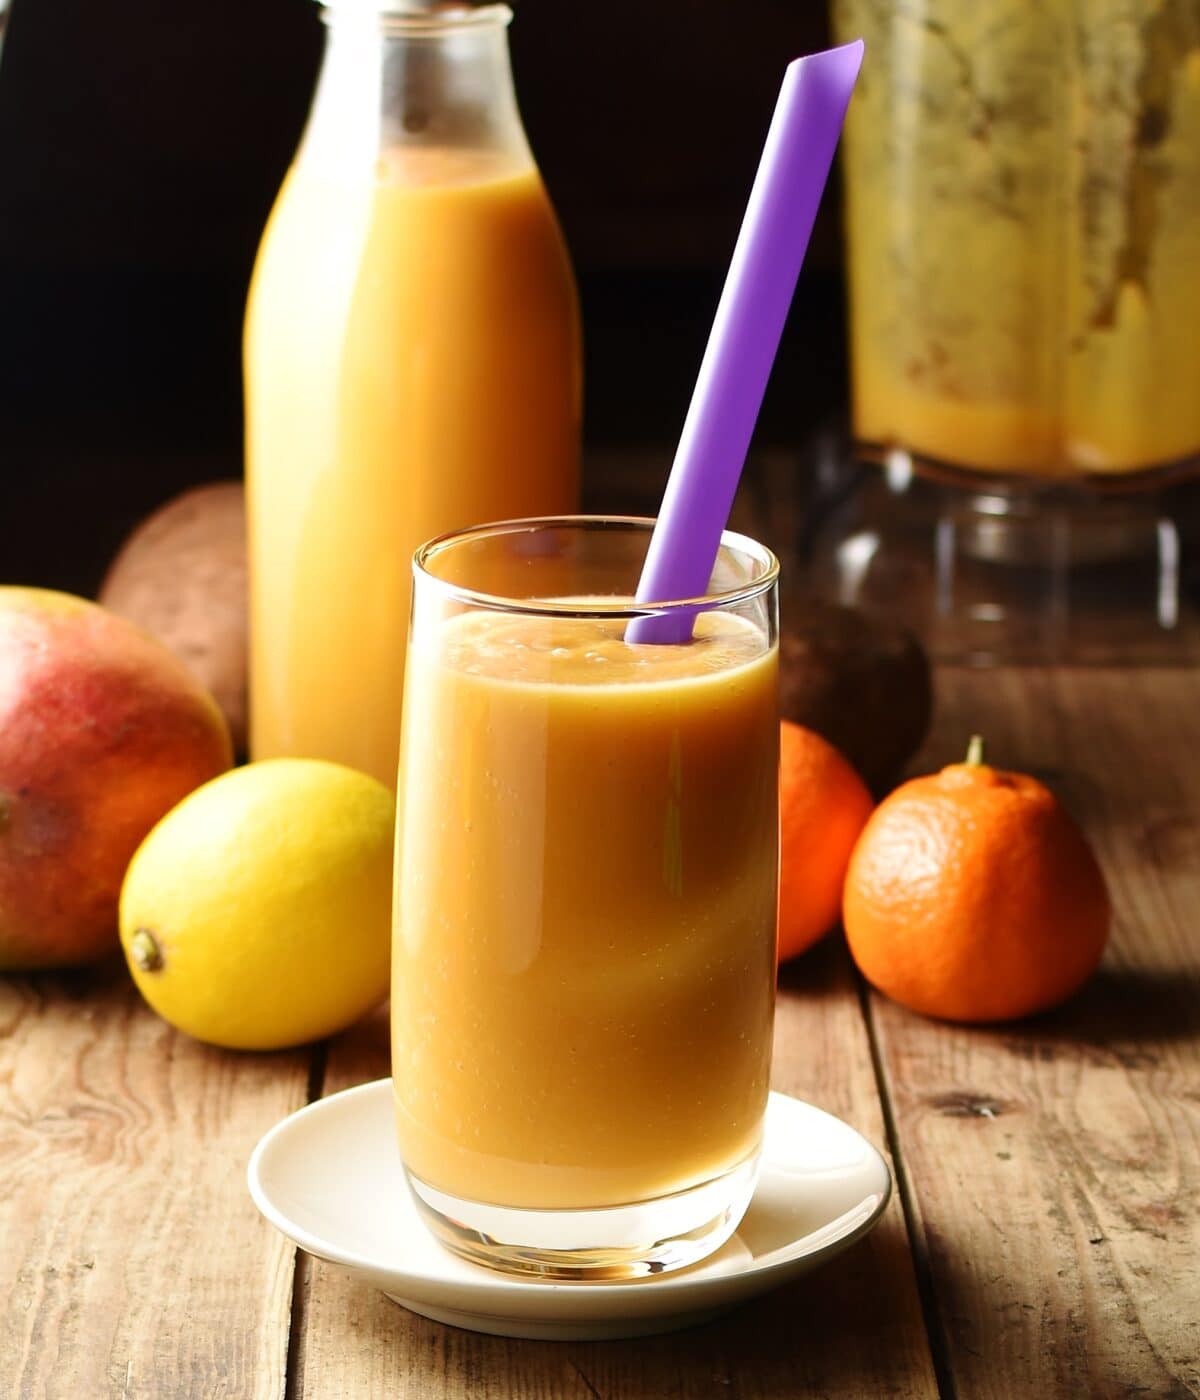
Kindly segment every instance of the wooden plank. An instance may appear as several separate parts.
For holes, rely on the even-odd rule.
[[[1070,1005],[1029,1022],[992,1029],[955,1028],[922,1019],[874,996],[870,1013],[895,1112],[919,1257],[929,1273],[937,1317],[935,1336],[959,1395],[973,1397],[1177,1397],[1200,1394],[1200,946],[1200,799],[1195,782],[1200,741],[1196,674],[1188,671],[946,672],[939,676],[939,717],[922,768],[958,759],[970,731],[984,732],[994,763],[1038,773],[1057,790],[1092,835],[1110,882],[1116,911],[1113,944],[1100,973]]]
[[[718,1393],[742,1400],[807,1393],[854,1397],[931,1397],[937,1394],[917,1296],[902,1213],[896,1200],[873,1235],[822,1270],[705,1328],[674,1335],[612,1343],[543,1343],[482,1336],[442,1326],[407,1312],[379,1293],[317,1260],[305,1261],[292,1394],[322,1400],[375,1394],[431,1400],[435,1397],[572,1397],[613,1400],[700,1400]],[[830,944],[784,972],[776,1038],[776,1087],[816,1102],[851,1121],[877,1143],[884,1143],[883,1123],[857,992],[843,950]],[[333,1044],[326,1076],[326,1093],[388,1073],[387,1019],[381,1014]]]
[[[245,1163],[260,1133],[305,1101],[308,1057],[304,1052],[260,1057],[220,1052],[174,1032],[141,1003],[121,963],[89,971],[0,980],[0,1307],[0,1396],[78,1399],[97,1397],[278,1397],[284,1393],[293,1250],[256,1214],[245,1187]]]

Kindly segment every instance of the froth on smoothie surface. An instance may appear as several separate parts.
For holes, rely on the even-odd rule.
[[[527,153],[522,150],[411,146],[402,145],[383,149],[376,161],[376,177],[382,184],[397,184],[411,190],[425,187],[435,190],[449,186],[468,186],[481,185],[533,175],[533,167]]]
[[[427,634],[426,643],[440,664],[459,673],[506,681],[569,685],[649,684],[707,676],[744,666],[768,651],[763,631],[747,619],[717,611],[697,615],[692,642],[672,645],[636,644],[623,640],[628,620],[542,616],[478,611],[447,620],[435,634]]]

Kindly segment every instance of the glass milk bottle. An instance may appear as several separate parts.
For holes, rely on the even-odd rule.
[[[509,9],[502,5],[417,11],[395,0],[334,0],[323,11],[329,32],[309,123],[263,236],[250,292],[245,329],[246,462],[251,574],[251,755],[256,759],[293,754],[341,761],[395,785],[412,551],[429,537],[477,522],[577,509],[581,372],[577,297],[567,254],[518,115],[508,58]]]

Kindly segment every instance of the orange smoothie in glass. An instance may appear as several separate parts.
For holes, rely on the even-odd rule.
[[[686,646],[630,645],[616,620],[472,611],[442,619],[413,639],[406,689],[398,825],[392,1004],[394,1091],[402,1155],[412,1176],[452,1196],[542,1210],[604,1207],[663,1196],[718,1177],[757,1152],[767,1094],[774,992],[777,879],[777,651],[761,627],[743,617],[709,611],[698,618],[695,640]]]

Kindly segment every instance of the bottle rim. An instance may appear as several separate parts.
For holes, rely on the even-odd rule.
[[[440,3],[436,0],[317,0],[326,23],[333,16],[353,16],[376,19],[386,25],[389,30],[420,37],[433,37],[467,30],[510,25],[514,14],[509,5],[502,3],[475,5],[463,3]]]

